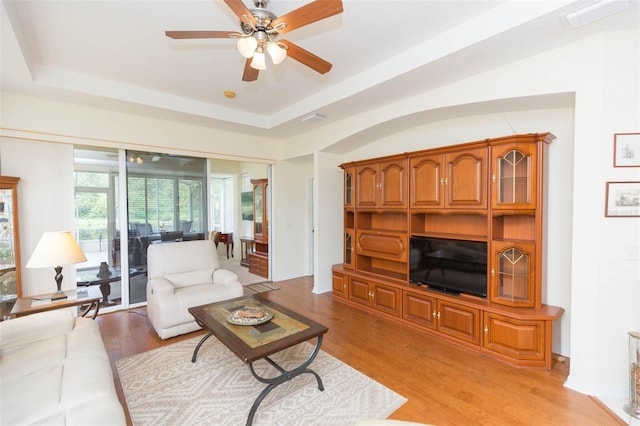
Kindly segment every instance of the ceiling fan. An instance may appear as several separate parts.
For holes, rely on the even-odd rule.
[[[267,0],[254,0],[255,9],[248,9],[241,0],[223,0],[240,20],[240,27],[242,32],[224,31],[165,31],[166,36],[175,39],[232,38],[238,38],[237,46],[239,51],[246,59],[242,81],[256,81],[260,70],[266,70],[265,56],[268,52],[274,63],[278,64],[288,56],[322,74],[331,70],[332,64],[287,40],[276,40],[277,36],[315,22],[343,12],[342,0],[316,0],[279,17],[266,9]]]

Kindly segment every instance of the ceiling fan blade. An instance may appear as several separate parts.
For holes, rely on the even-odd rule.
[[[241,36],[241,34],[237,32],[229,31],[165,31],[166,36],[175,39],[193,39],[216,38],[227,38]]]
[[[283,22],[287,24],[285,28],[279,32],[280,35],[309,24],[343,12],[342,0],[316,0],[273,20],[271,26],[274,27]]]
[[[241,22],[244,22],[243,16],[246,16],[250,21],[254,27],[257,23],[250,10],[245,5],[242,0],[223,0],[227,5],[234,13],[238,17]]]
[[[304,49],[289,41],[285,40],[281,40],[278,42],[287,46],[287,56],[311,68],[321,74],[324,74],[331,70],[332,64]]]
[[[251,58],[250,58],[246,60],[243,74],[242,81],[246,81],[248,82],[257,80],[260,71],[249,66],[252,60]]]

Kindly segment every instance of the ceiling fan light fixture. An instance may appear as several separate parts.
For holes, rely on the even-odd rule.
[[[267,44],[267,50],[272,60],[275,65],[280,64],[285,59],[287,55],[287,51],[275,42],[269,41]]]
[[[253,56],[253,58],[250,64],[250,68],[251,67],[258,70],[266,70],[266,64],[264,51],[262,49],[258,48],[255,52]]]
[[[258,44],[257,40],[254,37],[251,36],[247,37],[242,37],[238,39],[237,43],[237,47],[241,55],[246,58],[251,58],[253,56]]]

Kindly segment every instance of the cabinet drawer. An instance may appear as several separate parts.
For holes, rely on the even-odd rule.
[[[249,263],[258,266],[258,265],[263,266],[267,266],[268,264],[268,257],[266,257],[258,255],[252,253],[248,255]]]
[[[380,231],[358,230],[356,233],[356,250],[357,254],[367,256],[403,262],[407,261],[407,237],[406,233],[400,233]]]
[[[253,253],[248,253],[249,272],[253,274],[268,278],[268,256],[264,256]]]

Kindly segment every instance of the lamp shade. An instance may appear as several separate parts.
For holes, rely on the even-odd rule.
[[[30,258],[26,265],[27,268],[36,268],[55,267],[62,266],[84,262],[87,258],[70,232],[66,231],[60,231],[58,232],[45,232],[42,236]]]
[[[251,58],[253,55],[256,48],[258,44],[257,40],[253,37],[240,37],[237,42],[237,47],[242,56],[246,58]]]
[[[251,67],[258,70],[266,70],[265,53],[258,50],[257,49],[250,64]]]
[[[287,51],[274,42],[271,41],[267,43],[267,50],[271,57],[274,64],[276,65],[281,63],[285,59],[287,55]]]

